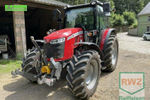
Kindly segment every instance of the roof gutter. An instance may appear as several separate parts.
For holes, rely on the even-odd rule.
[[[22,2],[26,3],[24,2],[29,3],[33,3],[47,5],[52,5],[52,6],[64,8],[65,6],[70,5],[59,1],[53,0],[15,0],[19,3]]]
[[[150,15],[150,13],[146,13],[148,14],[138,14],[138,16],[141,16]]]

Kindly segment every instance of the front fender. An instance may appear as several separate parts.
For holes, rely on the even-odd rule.
[[[116,35],[117,34],[115,29],[113,28],[108,28],[110,29],[105,29],[102,33],[100,45],[100,49],[102,50],[106,48],[106,45],[108,40],[111,34],[112,35]]]
[[[75,45],[84,46],[88,47],[90,50],[94,50],[98,52],[100,55],[102,60],[103,58],[103,54],[99,47],[99,46],[94,43],[86,42],[78,42],[76,43],[75,44]]]

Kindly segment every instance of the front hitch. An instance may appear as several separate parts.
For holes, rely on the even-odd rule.
[[[49,86],[50,86],[54,85],[55,81],[60,79],[60,77],[62,70],[62,64],[60,62],[56,62],[52,56],[50,59],[50,61],[47,61],[47,56],[45,54],[44,50],[40,48],[40,47],[37,42],[41,42],[44,43],[44,41],[42,40],[35,40],[33,36],[31,36],[31,40],[35,47],[35,51],[33,51],[29,52],[29,53],[25,58],[23,61],[22,67],[21,71],[20,69],[16,69],[16,70],[11,72],[12,76],[15,77],[18,75],[20,75],[24,77],[29,80],[34,82],[35,80],[38,84],[42,84],[44,83],[48,85]],[[47,67],[48,69],[49,67],[50,71],[46,70]],[[35,74],[33,71],[34,69],[36,72]],[[33,66],[28,66],[28,65],[32,65]]]
[[[11,72],[12,77],[14,78],[18,76],[19,75],[20,75],[32,81],[36,81],[38,77],[35,75],[30,73],[26,73],[26,72],[19,70],[21,69],[16,69],[16,70]]]
[[[40,53],[40,57],[41,65],[41,67],[43,62],[45,64],[43,65],[48,65],[48,63],[44,52],[42,51],[37,42],[39,42],[43,43],[43,41],[41,40],[35,40],[33,36],[30,37],[32,42],[37,49]]]

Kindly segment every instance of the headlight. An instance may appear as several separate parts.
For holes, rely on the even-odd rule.
[[[61,38],[59,39],[52,40],[51,39],[50,44],[55,44],[65,42],[65,38]]]

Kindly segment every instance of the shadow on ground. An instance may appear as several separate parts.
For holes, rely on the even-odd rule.
[[[57,82],[56,82],[54,86],[50,87],[44,84],[43,85],[39,85],[35,83],[31,83],[25,79],[23,78],[19,78],[17,81],[15,78],[15,82],[12,82],[8,84],[3,86],[3,89],[6,91],[10,92],[12,94],[10,94],[4,99],[7,100],[79,100],[77,99],[76,99],[68,89],[66,85],[66,81],[65,80],[61,80]],[[103,73],[102,72],[101,77],[105,77],[103,76],[108,75],[108,73]]]
[[[11,92],[11,94],[6,97],[6,100],[76,100],[72,94],[71,93],[66,86],[66,84],[64,80],[59,81],[52,87],[50,87],[46,85],[40,85],[32,83],[31,83],[28,81],[22,78],[20,79],[19,79],[15,82],[13,82],[4,86],[3,87],[4,90]]]

